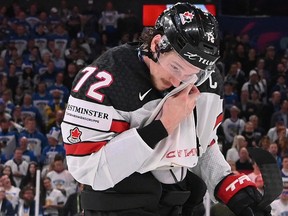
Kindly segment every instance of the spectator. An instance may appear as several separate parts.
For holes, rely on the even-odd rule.
[[[11,166],[7,165],[4,165],[4,166],[1,171],[1,177],[5,175],[6,175],[8,176],[10,180],[12,185],[15,186],[16,186],[16,183],[15,183],[13,175]]]
[[[44,124],[46,125],[48,120],[46,115],[45,114],[44,110],[45,108],[48,104],[51,99],[52,101],[52,95],[47,92],[47,88],[45,82],[39,82],[37,85],[37,90],[33,93],[32,97],[33,103],[33,105],[37,108],[41,115],[43,120],[44,120]]]
[[[281,131],[282,130],[286,130],[286,136],[288,136],[288,129],[285,127],[283,117],[282,119],[281,117],[277,119],[275,123],[275,126],[270,128],[267,133],[267,135],[270,139],[270,141],[274,142],[279,138],[279,134]]]
[[[265,129],[261,127],[259,123],[259,117],[256,115],[251,115],[248,120],[253,124],[254,132],[255,133],[257,137],[261,138],[262,137],[268,133],[264,130]]]
[[[71,38],[75,38],[77,37],[77,33],[81,31],[82,17],[82,16],[79,11],[79,8],[76,6],[74,6],[71,11],[71,12],[67,17],[67,24],[66,22],[67,29]]]
[[[10,114],[6,112],[6,104],[2,98],[0,98],[0,121],[4,119],[8,120],[12,117],[11,116]]]
[[[283,100],[281,104],[281,108],[280,110],[273,113],[271,117],[271,127],[275,124],[278,119],[283,119],[284,125],[287,129],[288,125],[288,102],[287,100]]]
[[[57,73],[54,62],[52,61],[54,60],[50,60],[47,65],[47,69],[46,67],[43,71],[45,73],[41,73],[39,76],[39,81],[45,82],[45,83],[47,87],[48,88],[54,84],[56,75]]]
[[[50,10],[50,14],[48,16],[48,25],[49,31],[52,31],[55,27],[56,29],[57,25],[61,24],[61,17],[59,16],[58,9],[56,7],[52,7]]]
[[[16,88],[19,84],[19,78],[16,73],[16,69],[17,69],[15,65],[16,64],[11,64],[9,65],[8,78],[9,76],[8,84],[10,88],[8,91],[12,92],[11,97],[11,101],[13,98],[13,96],[15,93]],[[4,90],[3,94],[5,92]],[[14,105],[13,102],[12,104]],[[21,73],[22,75],[22,72]]]
[[[3,91],[2,98],[6,106],[5,111],[6,112],[11,115],[12,115],[12,112],[15,106],[13,102],[13,95],[12,95],[13,93],[11,89],[6,89],[8,90]],[[10,75],[9,77],[9,81],[11,79]]]
[[[13,207],[14,211],[15,211],[17,206],[19,202],[19,196],[20,190],[19,188],[12,185],[10,179],[7,175],[5,175],[1,177],[1,180],[3,184],[4,190],[5,188],[5,193],[6,197],[11,203]]]
[[[13,158],[7,161],[5,164],[6,165],[10,166],[12,170],[13,176],[13,178],[15,182],[17,187],[19,187],[24,176],[26,175],[28,167],[28,162],[27,162],[22,158],[23,152],[20,148],[16,148],[14,154]]]
[[[286,155],[288,155],[288,137],[286,136],[286,132],[285,128],[281,129],[280,129],[278,133],[278,139],[275,141],[278,145],[278,155],[282,157]]]
[[[39,49],[40,53],[42,53],[46,48],[47,50],[48,36],[48,29],[46,25],[42,23],[40,23],[36,25],[34,33],[30,36],[34,39],[35,47],[36,45]]]
[[[272,202],[271,205],[272,210],[271,213],[272,216],[283,216],[288,214],[288,190],[287,188],[283,188],[282,192],[280,196],[280,199],[277,199]]]
[[[233,83],[235,89],[237,94],[239,95],[242,87],[245,82],[246,78],[245,79],[245,74],[240,71],[236,62],[233,62],[230,66],[229,70],[227,75],[225,76],[224,81],[227,81]]]
[[[0,204],[1,202],[0,213],[2,215],[11,216],[15,215],[15,212],[12,204],[6,197],[5,191],[4,187],[0,186]]]
[[[61,155],[64,159],[66,155],[65,150],[63,146],[59,144],[59,140],[61,131],[59,128],[53,127],[49,132],[47,135],[49,145],[44,148],[41,155],[40,162],[42,166],[43,169],[47,169],[54,160],[54,159],[56,155]]]
[[[15,104],[21,106],[23,102],[24,95],[25,93],[23,87],[19,84],[16,88],[14,97],[13,98]]]
[[[51,180],[49,177],[45,177],[43,180],[43,189],[41,192],[41,203],[43,208],[44,214],[45,215],[49,215],[58,216],[59,214],[59,209],[62,209],[64,206],[66,199],[64,195],[59,190],[52,187]]]
[[[271,121],[271,117],[273,113],[280,111],[281,107],[281,93],[278,91],[274,91],[271,95],[271,97],[269,101],[267,103],[265,108],[264,106],[265,110],[265,115],[266,113],[267,117],[263,116],[265,119],[269,120],[270,123]]]
[[[243,66],[243,71],[245,72],[245,76],[247,76],[249,71],[251,71],[251,70],[256,68],[257,62],[257,52],[255,48],[249,48],[247,56],[247,60],[245,64]]]
[[[255,68],[254,69],[256,70],[260,77],[260,79],[265,79],[267,82],[267,91],[269,94],[269,90],[271,87],[271,77],[270,72],[265,69],[265,60],[263,58],[260,58],[257,60],[257,64]]]
[[[247,141],[247,147],[258,147],[259,139],[260,141],[261,136],[260,136],[256,133],[254,132],[254,128],[253,123],[248,121],[248,122],[245,123],[244,129],[242,133],[242,136],[244,136],[246,141]]]
[[[240,101],[237,107],[239,107],[240,110],[239,117],[240,118],[246,121],[248,121],[251,115],[255,115],[257,112],[257,105],[251,102],[251,100],[249,98],[249,94],[248,90],[242,90],[240,94]]]
[[[56,48],[53,53],[52,60],[54,62],[56,70],[59,71],[64,71],[66,68],[66,62],[63,56],[61,56],[61,52],[60,50]]]
[[[27,50],[24,50],[23,55],[24,62],[31,64],[33,67],[33,71],[35,71],[35,69],[41,62],[41,54],[39,49],[38,46],[35,45],[35,41],[34,40],[30,38],[28,42],[28,46]]]
[[[23,53],[23,52],[27,47],[29,36],[28,38],[27,30],[24,26],[20,24],[16,24],[15,34],[13,34],[9,39],[15,43],[15,47],[17,51],[17,56],[21,56]]]
[[[25,186],[27,187],[22,188],[19,194],[19,203],[17,207],[18,216],[35,216],[35,203],[36,205],[35,196],[35,188],[30,186]],[[39,206],[38,214],[41,215],[43,214],[42,207],[43,206]]]
[[[31,187],[36,188],[36,172],[38,168],[38,166],[36,162],[30,162],[28,166],[27,172],[25,176],[23,178],[19,187],[21,189],[25,188],[26,187]]]
[[[287,155],[283,157],[282,158],[282,167],[281,171],[282,179],[284,187],[286,186],[287,188],[288,184],[288,157]]]
[[[108,39],[111,43],[112,47],[113,46],[117,45],[117,42],[119,38],[118,23],[118,19],[122,19],[125,18],[125,14],[122,14],[115,10],[112,2],[110,1],[109,0],[106,4],[105,8],[101,13],[98,23],[100,28],[100,32],[106,32],[108,37]]]
[[[31,3],[29,6],[29,10],[28,8],[27,13],[28,11],[26,21],[29,23],[30,27],[30,29],[33,29],[35,25],[39,22],[41,21],[37,18],[39,11],[36,3]]]
[[[72,194],[76,192],[76,182],[68,170],[65,168],[64,163],[64,158],[60,155],[56,155],[54,159],[54,169],[51,171],[47,173],[47,177],[48,177],[51,179],[52,187],[59,190],[65,195],[66,199]]]
[[[63,86],[64,78],[64,73],[62,72],[58,72],[56,76],[55,83],[50,86],[47,90],[48,91],[50,95],[54,95],[54,91],[59,91],[60,93],[61,100],[66,103],[68,100],[69,95],[70,91],[68,89],[64,84]]]
[[[0,125],[1,129],[0,136],[0,142],[1,152],[5,155],[6,159],[10,159],[13,155],[14,151],[18,145],[18,136],[19,136],[18,132],[13,131],[9,131],[9,130],[11,123],[10,121],[4,118],[5,119],[0,120]]]
[[[22,154],[23,159],[29,163],[32,162],[32,161],[37,163],[38,161],[33,151],[29,149],[28,150],[28,145],[29,139],[28,141],[27,137],[23,136],[19,139],[19,147],[23,152],[23,156]]]
[[[42,61],[41,64],[39,64],[36,68],[35,72],[38,80],[39,79],[40,79],[43,74],[45,74],[48,69],[48,65],[51,60],[52,62],[52,57],[51,52],[46,49],[41,52],[41,57]]]
[[[23,103],[21,107],[21,114],[23,119],[27,118],[29,116],[35,118],[35,119],[37,122],[37,129],[38,127],[41,131],[43,128],[43,123],[41,114],[38,109],[38,108],[33,105],[33,102],[31,94],[26,93],[24,96],[23,101]]]
[[[263,149],[268,151],[269,150],[270,142],[271,144],[270,139],[267,135],[263,135],[265,136],[262,136],[258,143],[258,146]]]
[[[237,94],[235,93],[233,84],[229,82],[225,82],[224,85],[224,94],[223,98],[224,108],[224,117],[229,116],[229,113],[228,113],[231,107],[231,106],[236,105],[239,103],[239,98]]]
[[[246,148],[244,147],[242,147],[239,152],[239,158],[236,162],[236,170],[241,173],[248,174],[252,172],[253,170],[253,168],[251,160],[249,156],[249,154]]]
[[[66,106],[66,104],[61,98],[61,92],[58,90],[54,90],[53,93],[52,98],[53,98],[48,104],[45,108],[45,114],[48,118],[48,122],[47,123],[46,128],[51,128],[51,125],[55,123],[56,115],[57,111],[60,110],[64,110]]]
[[[13,124],[16,124],[20,126],[16,128],[20,128],[18,130],[19,134],[23,129],[24,123],[23,124],[23,119],[21,113],[21,107],[18,105],[17,104],[12,112],[11,122],[12,120]]]
[[[27,62],[24,62],[22,66],[22,72],[23,70],[22,78],[19,83],[22,87],[24,91],[28,93],[32,93],[34,89],[34,82],[35,84],[34,77],[34,69],[32,64]]]
[[[53,32],[52,33],[50,37],[50,40],[53,40],[55,45],[55,49],[59,49],[61,53],[61,57],[64,57],[64,53],[66,49],[69,45],[70,41],[70,38],[66,29],[65,28],[64,24],[60,23],[58,23],[55,27]],[[50,50],[53,51],[50,53],[54,53],[54,50]]]
[[[63,83],[68,89],[70,93],[72,87],[72,83],[75,77],[78,72],[78,69],[76,65],[77,64],[72,63],[68,64],[67,71],[65,74],[64,72],[65,78],[63,82]]]
[[[259,76],[255,70],[251,70],[249,73],[249,80],[243,84],[242,88],[240,89],[243,90],[247,90],[249,93],[249,99],[252,99],[252,96],[251,95],[253,90],[255,90],[261,94],[261,89],[259,83]]]
[[[269,148],[268,150],[275,159],[280,170],[281,168],[282,170],[282,158],[279,156],[278,151],[279,153],[278,148],[278,144],[274,142],[272,142],[271,144],[270,142]]]
[[[276,51],[274,46],[272,45],[268,46],[267,45],[265,52],[265,58],[264,56],[265,62],[265,69],[270,72],[271,77],[272,85],[275,84],[275,76],[277,77],[278,74],[276,72],[277,68],[277,64]]]
[[[288,89],[286,83],[286,78],[285,74],[279,74],[276,80],[276,84],[272,86],[271,93],[272,93],[276,91],[280,92],[281,96],[282,101],[283,99],[287,100],[288,98],[287,99]]]
[[[52,127],[58,128],[57,129],[61,130],[61,123],[63,122],[64,114],[64,110],[60,109],[56,111],[55,120],[56,121],[52,122],[51,123],[47,129],[47,131],[49,131],[53,128]],[[62,144],[63,143],[62,134],[63,133],[60,133],[59,142],[59,144]]]
[[[227,161],[232,161],[236,162],[240,157],[239,156],[240,149],[243,147],[247,147],[247,141],[246,141],[244,136],[240,135],[235,135],[237,136],[234,136],[232,147],[227,151],[226,158]]]
[[[245,124],[245,121],[239,118],[238,116],[240,112],[240,110],[238,107],[234,106],[233,105],[230,109],[230,118],[225,119],[222,124],[221,127],[223,128],[224,134],[226,141],[225,145],[223,147],[223,152],[225,153],[232,145],[233,140],[234,136],[239,135],[243,132]]]
[[[34,152],[34,153],[38,160],[39,159],[41,155],[41,152],[44,147],[48,145],[47,140],[47,139],[42,132],[37,129],[36,125],[36,121],[34,117],[33,117],[30,116],[25,119],[25,129],[21,132],[19,136],[21,137],[24,136],[28,139],[28,148]]]

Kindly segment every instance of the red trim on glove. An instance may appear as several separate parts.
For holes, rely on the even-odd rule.
[[[240,175],[230,175],[225,178],[222,182],[217,193],[218,198],[225,204],[227,204],[234,195],[240,190],[249,186],[257,187],[255,185],[250,179],[247,175],[243,174],[238,174]]]

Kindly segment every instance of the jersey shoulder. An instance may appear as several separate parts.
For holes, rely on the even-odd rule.
[[[214,72],[211,75],[204,83],[199,86],[198,87],[199,91],[203,93],[210,93],[219,95],[222,99],[223,93],[223,86],[224,82],[223,77],[218,69],[216,68]]]

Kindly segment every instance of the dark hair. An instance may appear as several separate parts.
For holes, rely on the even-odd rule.
[[[155,35],[159,34],[163,35],[163,31],[157,30],[155,28],[151,27],[145,27],[147,28],[143,28],[142,32],[139,38],[139,41],[143,43],[142,46],[143,49],[148,49],[148,50],[150,49],[150,45],[152,40]]]
[[[35,188],[32,186],[28,185],[24,187],[23,187],[19,194],[19,196],[22,200],[23,198],[23,196],[25,192],[30,190],[31,192],[32,190],[34,197],[35,195]]]

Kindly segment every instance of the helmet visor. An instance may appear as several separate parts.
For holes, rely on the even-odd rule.
[[[162,68],[168,72],[174,77],[178,79],[179,81],[184,82],[194,83],[197,86],[201,85],[211,74],[215,69],[215,64],[208,65],[204,68],[202,64],[201,67],[197,64],[192,64],[196,62],[195,61],[191,61],[191,59],[187,59],[185,55],[180,54],[170,47],[169,51],[167,51],[167,47],[169,46],[169,42],[166,37],[165,35],[164,35],[159,43],[160,53],[159,51],[158,57],[158,61]]]

